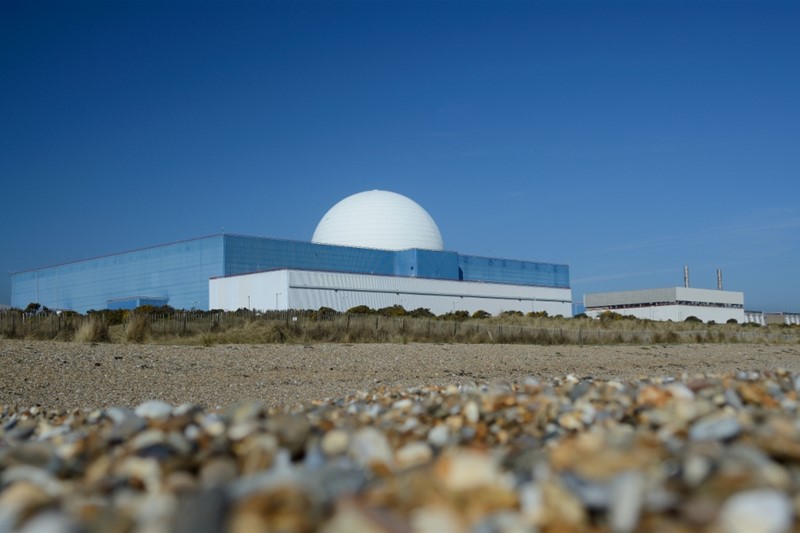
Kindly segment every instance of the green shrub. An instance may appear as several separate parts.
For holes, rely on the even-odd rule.
[[[157,306],[149,305],[142,305],[134,309],[134,314],[161,315],[172,315],[175,313],[175,309],[168,305]]]
[[[420,307],[409,312],[409,316],[417,318],[431,318],[436,316],[432,313],[429,308],[422,308]]]
[[[541,311],[535,312],[534,311],[527,313],[526,317],[533,318],[546,318],[549,316],[547,312],[548,311]]]
[[[313,321],[322,320],[328,320],[332,318],[338,314],[334,309],[327,307],[322,306],[316,311],[312,311],[309,318]]]
[[[457,311],[449,312],[439,316],[438,318],[444,320],[455,320],[462,321],[468,319],[470,315],[468,311],[464,310],[455,310]]]
[[[613,311],[608,310],[601,313],[598,318],[603,322],[620,320],[624,317],[622,315]]]
[[[738,325],[738,321],[736,319],[732,318],[731,318],[726,321],[726,324],[731,324]]]
[[[472,314],[472,318],[481,319],[485,319],[491,317],[492,315],[486,311],[482,310],[477,310]]]
[[[363,315],[368,315],[374,313],[372,309],[365,305],[361,305],[350,308],[346,311],[348,314]]]
[[[395,305],[393,306],[387,307],[377,310],[377,313],[383,316],[405,316],[409,313],[400,305]]]
[[[684,320],[684,322],[695,323],[702,323],[702,320],[697,317],[693,315],[688,317]]]

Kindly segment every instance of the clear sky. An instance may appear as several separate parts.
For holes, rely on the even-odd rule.
[[[0,268],[6,273],[221,232],[309,240],[323,213],[343,197],[368,189],[387,189],[409,196],[429,211],[442,231],[446,248],[464,253],[569,264],[575,301],[586,292],[682,286],[684,264],[690,267],[693,287],[716,288],[715,269],[722,268],[725,288],[744,292],[748,310],[800,311],[800,2],[336,2],[60,2],[52,3],[0,1],[0,176],[2,180]],[[10,280],[3,276],[0,303],[10,303]]]

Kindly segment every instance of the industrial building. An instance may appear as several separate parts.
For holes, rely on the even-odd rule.
[[[16,273],[11,276],[12,306],[22,308],[33,301],[52,309],[69,309],[81,312],[110,308],[134,308],[140,305],[168,305],[178,309],[254,309],[259,310],[316,309],[323,306],[342,311],[362,304],[373,308],[401,305],[407,309],[426,308],[437,314],[456,310],[498,312],[516,310],[525,312],[540,311],[568,316],[572,313],[568,265],[468,255],[446,250],[438,226],[424,208],[405,196],[386,191],[369,191],[352,195],[337,203],[322,218],[310,242],[226,234],[219,234]]]
[[[609,311],[642,319],[679,322],[693,317],[704,322],[724,323],[733,320],[740,324],[749,319],[744,309],[744,296],[743,292],[723,291],[721,270],[717,270],[717,290],[691,288],[689,280],[689,266],[684,266],[684,286],[668,288],[586,294],[584,298],[585,313],[591,317],[597,318],[604,312]]]
[[[584,295],[585,313],[591,317],[598,317],[606,310],[643,319],[679,322],[693,316],[705,322],[713,321],[717,323],[724,323],[731,319],[741,323],[745,323],[744,294],[740,292],[682,287],[598,293]]]

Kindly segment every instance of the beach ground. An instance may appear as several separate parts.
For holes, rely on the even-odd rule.
[[[190,402],[210,409],[247,401],[260,401],[272,406],[341,397],[356,391],[380,387],[397,388],[470,382],[519,381],[530,375],[543,380],[572,374],[579,377],[626,380],[650,377],[733,373],[739,371],[769,371],[781,368],[800,373],[800,345],[716,344],[577,346],[413,344],[215,345],[211,347],[0,340],[0,404],[24,407],[37,405],[54,409],[97,408],[115,406],[133,407],[149,399],[159,399],[174,405]]]

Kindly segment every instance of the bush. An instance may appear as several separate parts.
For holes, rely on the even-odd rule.
[[[103,310],[99,311],[91,310],[87,311],[87,316],[96,317],[105,322],[108,326],[112,326],[122,324],[129,314],[129,310],[117,309],[115,310]]]
[[[697,317],[693,315],[688,317],[684,320],[684,322],[691,323],[702,323],[702,320]]]
[[[409,316],[417,318],[431,318],[436,316],[432,313],[429,308],[422,308],[420,307],[409,312]]]
[[[550,315],[548,315],[547,311],[543,311],[533,312],[534,311],[527,313],[527,317],[532,318],[546,318]]]
[[[373,313],[372,309],[365,305],[360,305],[350,308],[345,312],[349,314],[364,315],[368,315]]]
[[[468,311],[464,310],[455,310],[457,311],[449,312],[439,316],[439,319],[446,320],[456,320],[460,321],[468,319],[470,315]]]
[[[736,319],[732,318],[726,321],[726,324],[731,324],[738,325],[738,321]]]
[[[491,314],[483,310],[477,310],[472,314],[472,318],[480,319],[484,319],[488,318],[492,316]]]
[[[328,320],[332,318],[338,314],[334,309],[327,307],[322,306],[316,311],[312,311],[309,318],[313,321],[322,320]]]
[[[134,314],[161,315],[172,315],[175,313],[175,309],[168,305],[159,306],[147,305],[143,305],[134,309]]]
[[[500,317],[520,317],[524,316],[522,312],[517,310],[510,310],[506,311],[503,311],[500,315]]]
[[[395,305],[388,307],[382,308],[377,311],[377,313],[383,316],[392,316],[396,317],[401,316],[405,316],[409,313],[400,305]]]
[[[619,313],[608,310],[601,313],[598,318],[603,322],[610,321],[614,321],[623,319],[623,316]]]

